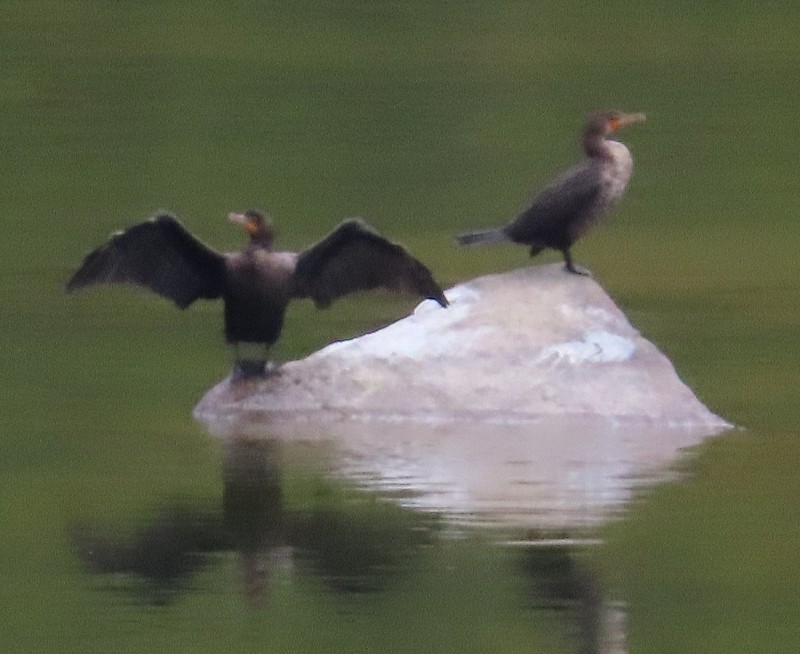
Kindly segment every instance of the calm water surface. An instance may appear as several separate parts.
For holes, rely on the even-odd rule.
[[[278,429],[263,421],[226,429],[220,440],[220,487],[214,498],[165,498],[141,513],[147,517],[107,520],[77,518],[68,526],[66,544],[79,562],[88,588],[111,599],[120,612],[172,607],[210,594],[238,598],[240,610],[268,617],[273,612],[283,613],[300,596],[328,605],[345,624],[356,615],[368,630],[378,630],[375,605],[402,603],[395,617],[405,630],[416,630],[418,620],[431,620],[443,630],[466,628],[447,614],[462,601],[448,591],[422,615],[415,607],[437,593],[442,574],[467,586],[479,613],[474,617],[486,625],[497,619],[485,596],[509,608],[518,637],[530,647],[546,647],[549,637],[571,652],[627,652],[627,604],[606,587],[588,557],[601,542],[597,527],[610,519],[619,518],[637,488],[676,476],[674,465],[683,448],[701,441],[709,430],[669,429],[651,425],[625,426],[597,420],[551,419],[529,424],[406,424],[375,421]],[[492,577],[476,583],[481,565],[495,567]],[[305,627],[338,633],[344,625],[314,627],[315,615]],[[380,646],[381,636],[377,633],[364,638],[367,649]],[[297,635],[283,625],[281,634],[290,642]],[[311,640],[310,649],[324,648],[325,638]]]
[[[384,448],[345,446],[317,438],[287,442],[262,436],[230,434],[221,445],[221,484],[214,498],[168,497],[138,511],[139,518],[95,519],[83,516],[68,523],[64,544],[79,563],[83,574],[72,581],[111,602],[105,618],[124,621],[126,612],[175,611],[175,607],[221,596],[240,604],[238,611],[271,622],[301,601],[324,605],[337,616],[333,625],[307,615],[304,628],[314,634],[305,649],[322,650],[329,638],[344,638],[348,648],[385,648],[379,626],[388,610],[406,635],[390,649],[408,652],[421,644],[407,635],[424,625],[463,638],[474,629],[450,613],[464,602],[470,615],[484,624],[496,622],[501,606],[508,627],[517,630],[511,646],[506,636],[471,643],[476,652],[500,644],[516,652],[519,645],[586,652],[627,651],[626,604],[610,594],[588,560],[587,553],[600,542],[591,528],[621,509],[635,485],[654,480],[656,461],[635,461],[617,445],[631,434],[597,436],[603,443],[564,462],[552,461],[552,467],[567,466],[565,480],[511,454],[524,456],[543,429],[527,427],[528,447],[508,447],[500,440],[490,461],[454,450],[433,451],[431,433],[401,436],[373,427],[372,439],[384,441]],[[372,633],[355,640],[346,635],[353,620]],[[288,644],[297,639],[296,627],[279,627]],[[512,443],[525,436],[519,426],[508,434]],[[414,451],[414,441],[427,443],[425,457]],[[434,436],[447,441],[440,428]],[[386,447],[395,451],[387,462]],[[509,479],[501,473],[516,469]],[[458,434],[470,431],[462,424]]]
[[[8,1],[0,23],[3,135],[0,260],[0,412],[3,417],[0,492],[4,530],[0,545],[0,650],[7,652],[395,651],[548,652],[596,651],[604,633],[623,634],[635,652],[793,652],[800,641],[800,495],[797,385],[800,378],[800,280],[796,103],[800,15],[792,3],[666,3],[656,8],[622,0],[597,8],[560,3],[260,3]],[[529,192],[577,158],[576,133],[586,111],[607,105],[648,113],[648,122],[625,137],[637,162],[630,193],[609,226],[580,243],[575,253],[712,410],[745,429],[697,446],[667,479],[636,466],[602,440],[575,454],[569,474],[540,474],[535,456],[507,457],[498,479],[480,476],[465,450],[458,473],[423,455],[336,459],[324,444],[218,441],[188,419],[192,406],[229,369],[218,306],[200,305],[185,311],[124,289],[66,299],[62,284],[86,252],[113,231],[165,207],[179,212],[194,233],[223,250],[242,243],[224,218],[230,210],[258,206],[271,210],[287,248],[303,248],[347,215],[360,214],[430,263],[444,285],[529,263],[522,252],[499,248],[478,256],[452,249],[452,234],[514,216]],[[281,357],[298,358],[331,341],[385,324],[411,308],[395,298],[367,298],[319,312],[300,304],[289,313]],[[483,480],[470,499],[459,479]],[[505,482],[512,495],[492,495]]]

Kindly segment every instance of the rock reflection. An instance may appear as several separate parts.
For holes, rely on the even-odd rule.
[[[330,453],[329,467],[344,481],[396,498],[403,506],[444,515],[453,523],[547,530],[594,528],[623,511],[640,488],[676,477],[675,462],[682,460],[688,449],[710,435],[707,428],[636,421],[609,420],[588,416],[549,416],[536,421],[509,422],[500,418],[496,421],[442,420],[427,422],[381,419],[353,419],[346,416],[320,423],[314,415],[273,417],[256,411],[232,422],[212,423],[212,433],[225,442],[231,439],[231,423],[237,434],[245,434],[254,439],[279,439],[286,444],[311,444]]]

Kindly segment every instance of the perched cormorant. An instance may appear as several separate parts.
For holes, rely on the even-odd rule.
[[[448,302],[429,270],[402,247],[382,237],[359,219],[347,219],[318,243],[299,253],[274,251],[275,228],[260,212],[250,210],[242,214],[232,212],[228,219],[242,225],[250,236],[250,243],[239,253],[220,253],[198,240],[172,215],[164,213],[111,236],[107,242],[89,254],[67,284],[67,291],[71,292],[93,284],[123,282],[138,284],[174,301],[179,308],[186,308],[198,299],[224,299],[225,336],[236,349],[235,374],[245,376],[263,373],[268,349],[280,336],[288,303],[295,298],[310,298],[322,309],[339,297],[352,292],[382,287],[430,298],[446,308]],[[239,360],[239,343],[256,343],[265,345],[264,360]]]
[[[625,144],[607,138],[623,126],[646,120],[642,113],[625,114],[616,110],[589,115],[581,142],[588,159],[558,177],[535,198],[531,206],[502,228],[465,233],[456,237],[461,245],[472,245],[508,241],[529,246],[532,257],[547,247],[563,253],[567,271],[578,274],[590,274],[574,265],[569,248],[600,219],[611,210],[624,193],[632,172],[633,160]]]

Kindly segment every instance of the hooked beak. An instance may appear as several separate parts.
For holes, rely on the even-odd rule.
[[[645,121],[647,116],[643,113],[631,113],[629,114],[622,114],[619,118],[617,127],[625,127],[625,126]]]
[[[231,212],[228,216],[229,221],[245,226],[246,226],[249,220],[247,216],[241,213]]]

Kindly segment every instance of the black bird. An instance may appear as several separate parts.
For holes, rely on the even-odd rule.
[[[107,242],[89,254],[66,285],[68,292],[99,283],[129,282],[145,287],[171,300],[180,308],[186,308],[196,300],[223,298],[226,339],[235,347],[235,376],[263,374],[269,347],[277,341],[282,329],[287,306],[293,298],[310,298],[322,309],[339,297],[352,292],[382,287],[430,298],[446,308],[448,302],[429,270],[402,247],[381,236],[359,219],[347,219],[321,241],[300,253],[274,251],[275,230],[270,220],[257,211],[249,210],[242,214],[230,213],[229,220],[242,225],[250,236],[250,243],[239,253],[221,253],[207,246],[191,234],[173,215],[162,213],[147,221],[112,235]],[[256,343],[264,346],[263,358],[239,359],[239,343]]]
[[[589,115],[581,142],[588,159],[558,177],[535,198],[531,206],[504,227],[466,233],[455,237],[461,245],[473,245],[509,241],[530,247],[530,255],[535,256],[547,247],[563,253],[567,271],[578,274],[590,274],[574,265],[570,249],[597,221],[612,209],[624,193],[632,172],[633,160],[625,144],[607,138],[622,127],[645,120],[645,115],[640,113],[626,114],[616,110]]]

